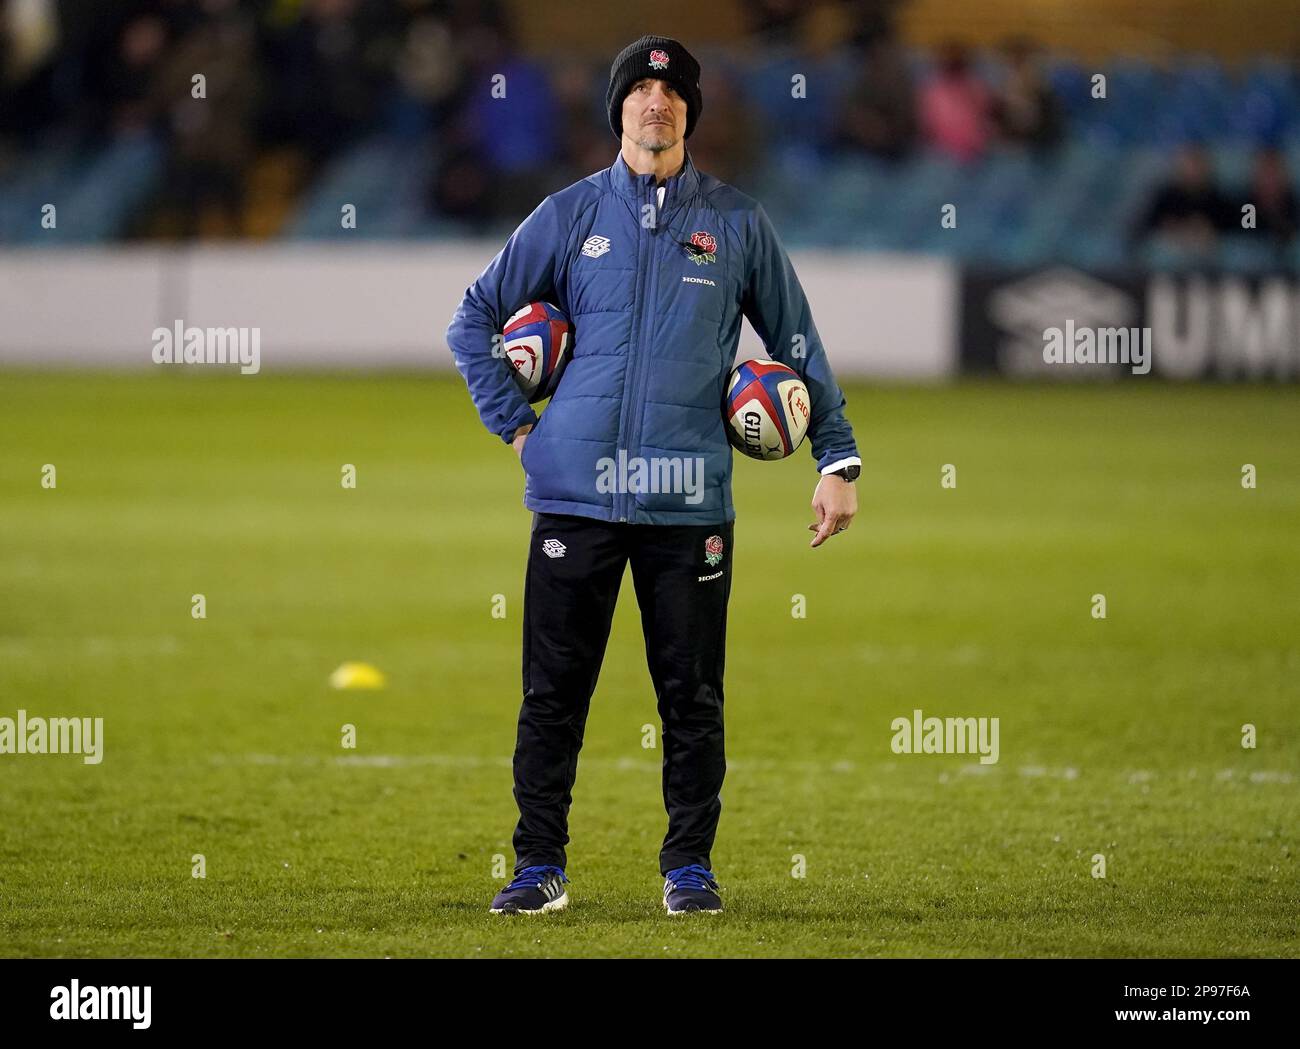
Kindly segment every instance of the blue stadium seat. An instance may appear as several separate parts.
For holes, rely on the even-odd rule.
[[[67,142],[52,143],[36,151],[32,158],[0,186],[0,242],[38,244],[88,243],[101,242],[122,236],[140,203],[157,188],[162,178],[165,156],[162,146],[151,134],[141,134],[122,137],[99,149],[79,148]],[[41,227],[41,208],[46,204],[56,204],[57,226],[48,230]]]
[[[431,161],[420,153],[414,155],[409,146],[397,139],[377,135],[360,143],[334,161],[314,185],[287,226],[287,236],[293,239],[390,239],[414,236],[425,215],[423,193],[432,169]],[[340,221],[342,204],[353,204],[357,209],[357,229],[345,230]]]
[[[1280,262],[1285,264],[1286,254],[1273,243],[1260,237],[1253,238],[1248,235],[1243,234],[1229,237],[1224,240],[1219,253],[1220,262],[1224,268],[1234,272],[1245,273],[1255,273],[1266,272],[1276,269]]]
[[[76,172],[87,159],[69,141],[58,141],[44,144],[0,182],[0,242],[21,243],[35,241],[48,231],[41,229],[41,209],[46,203],[61,203],[75,182]]]
[[[166,160],[163,144],[151,135],[140,134],[118,140],[104,149],[87,165],[81,168],[81,176],[68,194],[61,212],[60,240],[102,242],[121,236],[140,204],[150,196],[162,182]]]

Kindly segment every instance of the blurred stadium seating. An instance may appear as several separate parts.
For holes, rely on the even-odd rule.
[[[247,5],[211,0],[202,3],[71,5],[57,13],[55,44],[20,71],[10,60],[0,123],[0,241],[12,244],[204,237],[400,239],[506,235],[543,195],[611,162],[618,148],[603,116],[604,57],[576,58],[560,72],[518,47],[507,6],[448,3],[364,3],[352,0]],[[1183,145],[1196,142],[1208,148],[1219,190],[1230,200],[1246,200],[1254,157],[1263,146],[1280,148],[1293,192],[1300,167],[1300,84],[1295,63],[1263,54],[1236,63],[1210,54],[1182,53],[1168,59],[1119,54],[1086,66],[1067,53],[1046,53],[1033,59],[1060,121],[1061,135],[1048,145],[1026,146],[994,133],[972,159],[956,159],[916,131],[890,156],[845,137],[845,113],[864,104],[854,82],[871,83],[872,61],[896,47],[916,98],[935,74],[939,58],[932,49],[905,46],[887,27],[817,52],[757,35],[732,46],[704,42],[706,116],[691,146],[699,164],[763,199],[788,245],[934,253],[1008,268],[1058,261],[1095,268],[1184,266],[1189,260],[1175,243],[1134,243],[1133,228]],[[164,85],[184,83],[168,57],[198,53],[213,67],[208,80],[244,84],[257,97],[232,108],[230,129],[210,115],[211,132],[250,141],[217,176],[185,151],[209,129],[188,127],[187,96],[163,98]],[[1285,233],[1264,244],[1229,231],[1213,246],[1212,263],[1230,270],[1300,269],[1300,241]],[[970,67],[995,98],[1010,75],[1007,54],[1000,48],[975,51]],[[48,200],[60,201],[58,230],[45,230],[33,217]],[[493,71],[505,71],[512,93],[494,101],[484,89]],[[935,218],[947,203],[958,205],[957,229],[941,229]],[[362,219],[352,231],[339,223],[340,203],[353,203]],[[806,98],[791,97],[792,76],[806,77]],[[1106,75],[1106,98],[1091,97],[1096,73]],[[762,128],[748,144],[736,127]],[[224,104],[210,83],[209,112]]]

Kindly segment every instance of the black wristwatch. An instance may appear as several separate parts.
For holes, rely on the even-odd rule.
[[[832,474],[840,477],[849,482],[854,482],[860,474],[861,468],[859,465],[848,465],[838,470],[832,471]]]

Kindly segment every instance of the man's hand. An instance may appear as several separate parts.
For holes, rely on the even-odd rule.
[[[808,525],[809,529],[817,533],[811,542],[811,547],[817,547],[831,536],[847,528],[857,512],[857,498],[854,484],[833,473],[822,476],[815,490],[811,504],[818,518],[818,523]]]
[[[533,424],[527,424],[518,428],[513,439],[512,445],[518,457],[522,458],[522,451],[527,435],[533,427]]]

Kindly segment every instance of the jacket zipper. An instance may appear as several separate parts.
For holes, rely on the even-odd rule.
[[[653,308],[657,293],[657,275],[659,260],[659,233],[664,215],[668,209],[670,189],[665,190],[663,207],[657,205],[657,189],[652,185],[649,190],[650,202],[656,209],[654,213],[655,222],[647,238],[649,245],[649,264],[646,282],[646,303]],[[648,359],[642,361],[637,373],[636,393],[634,398],[636,413],[632,422],[630,458],[634,455],[640,456],[642,428],[645,408],[644,389],[650,370],[650,363]],[[643,309],[641,316],[641,329],[653,328],[655,313],[654,308]],[[653,341],[649,336],[652,332],[642,329],[639,333],[641,346],[647,348],[637,355],[645,358]],[[635,493],[628,493],[628,520],[635,521]]]
[[[630,460],[631,452],[629,439],[632,423],[629,419],[629,406],[635,403],[640,376],[638,365],[640,336],[644,299],[644,286],[647,279],[646,248],[650,242],[640,213],[636,217],[638,228],[638,271],[635,301],[630,335],[629,358],[625,379],[618,445],[615,450],[616,456],[621,448]],[[622,524],[634,517],[634,497],[632,493],[623,491],[616,495],[615,506]],[[652,203],[655,190],[651,186],[650,193]]]

